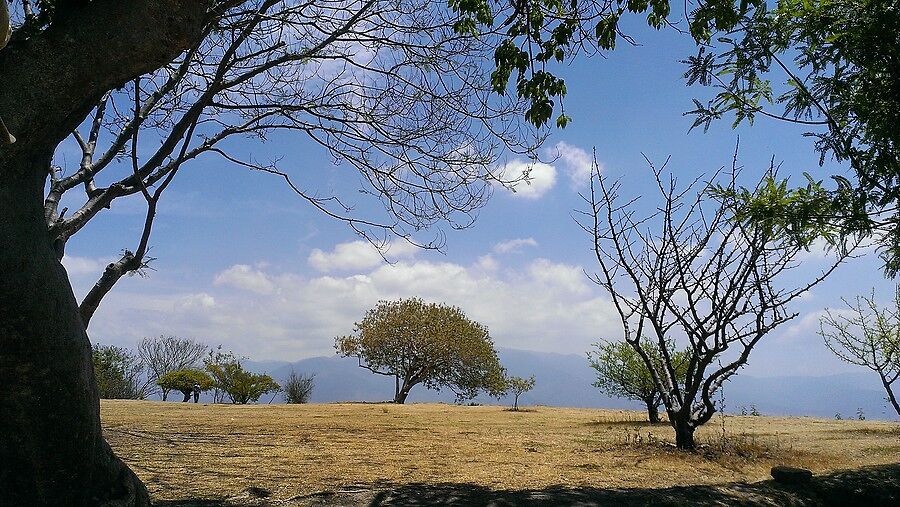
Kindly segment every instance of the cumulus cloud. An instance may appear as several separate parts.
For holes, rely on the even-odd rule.
[[[371,243],[361,240],[337,244],[332,251],[328,252],[315,248],[308,257],[308,264],[320,272],[342,271],[366,269],[375,267],[383,263],[384,259],[381,254]],[[389,244],[384,252],[384,256],[390,260],[414,257],[419,248],[405,241],[396,241]]]
[[[182,297],[176,304],[180,308],[189,310],[196,309],[207,309],[215,307],[215,298],[204,292],[203,293],[189,294]]]
[[[499,264],[492,255],[488,254],[478,258],[475,264],[475,268],[485,271],[493,271],[498,270]]]
[[[260,294],[271,294],[275,289],[275,285],[266,274],[248,265],[240,264],[231,267],[217,275],[214,280],[214,285],[225,285],[234,287]]]
[[[531,237],[527,238],[519,238],[501,242],[494,245],[493,250],[495,253],[502,254],[514,252],[522,250],[525,247],[534,247],[538,246],[538,242],[534,238]]]
[[[506,163],[499,172],[500,177],[505,180],[516,181],[512,186],[513,195],[520,198],[531,199],[539,199],[555,186],[556,180],[556,169],[550,165],[538,162],[531,162],[516,159]]]
[[[114,258],[110,257],[104,257],[94,258],[69,255],[65,255],[61,261],[70,277],[77,277],[85,275],[93,275],[98,276],[108,264],[114,262]]]
[[[469,317],[487,325],[498,347],[582,354],[598,336],[614,336],[621,328],[608,300],[585,279],[580,267],[536,258],[521,269],[505,269],[488,254],[470,265],[447,262],[409,260],[339,275],[324,274],[310,277],[298,273],[276,274],[244,265],[233,266],[215,277],[211,288],[192,288],[181,293],[168,290],[153,294],[126,294],[127,289],[101,307],[91,326],[98,336],[115,336],[118,343],[134,343],[142,336],[165,333],[190,336],[226,347],[251,358],[294,360],[308,356],[333,354],[333,337],[353,332],[353,324],[380,300],[414,297],[460,306]]]
[[[562,142],[558,142],[555,146],[549,150],[552,156],[558,157],[566,172],[573,186],[577,188],[586,185],[590,180],[592,172],[592,157],[584,150],[575,146]]]

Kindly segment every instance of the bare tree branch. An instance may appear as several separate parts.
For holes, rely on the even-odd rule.
[[[495,33],[461,34],[454,30],[455,14],[445,6],[421,0],[323,0],[237,0],[217,2],[199,42],[168,64],[105,95],[96,106],[93,117],[71,135],[83,153],[79,165],[53,178],[44,203],[48,232],[61,253],[66,241],[119,200],[140,194],[149,206],[137,247],[109,266],[82,305],[86,323],[113,285],[126,274],[142,269],[159,196],[182,166],[212,154],[226,163],[281,177],[296,195],[328,216],[342,222],[377,247],[394,235],[421,246],[440,248],[442,233],[437,230],[435,240],[415,240],[414,235],[440,222],[459,229],[470,225],[496,184],[509,184],[495,164],[503,151],[530,153],[546,134],[522,125],[523,103],[515,98],[493,94],[485,61],[491,61]],[[313,169],[275,154],[263,162],[253,154],[235,152],[235,139],[248,138],[264,143],[275,137],[283,139],[301,136],[326,149],[335,162],[347,165],[358,173],[362,192],[332,193],[307,185],[302,171]],[[81,205],[69,214],[56,211],[64,195],[82,184],[86,191]],[[359,216],[357,204],[368,199],[381,203],[384,212]]]

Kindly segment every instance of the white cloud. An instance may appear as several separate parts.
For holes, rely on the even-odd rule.
[[[557,156],[564,167],[567,175],[572,183],[573,187],[581,187],[587,184],[591,180],[593,161],[591,156],[584,150],[575,146],[562,142],[558,142],[553,149],[548,150],[552,156]]]
[[[538,199],[555,186],[556,180],[556,169],[550,165],[538,162],[529,162],[516,159],[506,163],[499,171],[500,179],[516,182],[512,184],[512,191],[514,196],[529,199]]]
[[[530,237],[528,238],[519,238],[501,242],[494,245],[493,250],[495,253],[502,254],[519,251],[525,247],[534,247],[538,246],[538,242],[534,238]]]
[[[320,272],[326,272],[365,269],[376,267],[385,261],[376,248],[367,241],[359,240],[336,245],[332,251],[328,252],[315,248],[308,257],[308,264]],[[414,257],[419,248],[405,241],[396,241],[389,244],[383,254],[390,260]]]
[[[294,360],[308,356],[333,354],[333,337],[352,332],[353,323],[380,300],[414,297],[460,306],[471,319],[487,324],[498,347],[582,354],[599,336],[614,337],[621,328],[608,300],[586,280],[579,267],[537,258],[521,269],[504,269],[488,254],[470,266],[449,262],[403,261],[336,276],[327,274],[311,277],[294,274],[274,274],[238,265],[219,274],[211,288],[192,288],[179,293],[169,286],[150,296],[145,290],[126,294],[124,290],[101,307],[91,326],[95,336],[125,344],[136,342],[140,337],[164,333],[190,336],[225,347],[252,358]],[[226,285],[251,290],[228,290]]]
[[[188,294],[182,297],[176,304],[179,308],[188,310],[199,309],[207,309],[215,307],[215,299],[207,293],[203,292],[202,293]]]
[[[474,267],[481,270],[486,271],[495,271],[499,265],[492,255],[488,254],[480,257],[477,260]]]
[[[800,262],[811,262],[824,260],[830,257],[834,258],[835,254],[834,250],[829,248],[828,243],[823,239],[820,238],[815,240],[809,245],[808,249],[801,250],[795,257],[795,261]]]
[[[114,257],[104,257],[94,258],[65,255],[61,261],[67,272],[70,277],[77,277],[85,275],[90,275],[99,276],[107,265],[115,261]]]
[[[223,285],[230,286],[253,292],[259,294],[271,294],[275,289],[275,285],[266,274],[247,265],[240,264],[232,266],[215,277],[214,284],[218,286]]]
[[[800,319],[795,319],[784,327],[777,335],[777,339],[784,341],[807,340],[811,337],[816,340],[820,339],[818,333],[820,329],[819,325],[820,319],[826,315],[825,310],[819,310],[805,314]]]
[[[534,280],[549,288],[556,287],[558,291],[566,293],[584,295],[590,293],[591,289],[586,275],[581,267],[577,266],[555,263],[545,259],[537,259],[531,263],[528,269],[531,276]]]

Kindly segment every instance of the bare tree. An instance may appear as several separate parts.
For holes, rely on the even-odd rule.
[[[157,381],[169,372],[194,368],[198,366],[206,353],[208,346],[189,338],[181,338],[169,335],[162,335],[158,337],[142,339],[138,346],[138,354],[146,366],[148,373],[148,379],[151,385],[157,386]],[[166,401],[170,389],[158,386],[162,396],[162,400]]]
[[[877,373],[888,396],[888,400],[900,416],[900,406],[891,386],[900,376],[900,284],[895,289],[893,305],[889,307],[880,306],[876,303],[874,291],[868,296],[858,296],[853,303],[843,300],[848,310],[833,312],[826,308],[826,315],[820,319],[820,333],[829,349],[843,361],[868,368]]]
[[[797,316],[788,309],[791,302],[826,278],[846,257],[839,252],[831,265],[807,282],[786,289],[780,285],[784,279],[796,277],[797,256],[802,249],[769,225],[736,220],[730,204],[711,199],[703,187],[692,196],[699,179],[679,190],[674,176],[663,178],[664,165],[658,169],[649,162],[662,200],[655,211],[639,217],[635,208],[638,198],[622,201],[619,196],[620,184],[606,182],[595,163],[590,192],[584,197],[589,207],[580,223],[591,236],[600,272],[591,278],[609,292],[622,323],[625,340],[635,349],[654,380],[674,431],[678,449],[695,449],[694,430],[710,420],[716,410],[714,395],[748,361],[750,353],[765,334]],[[684,343],[688,362],[682,374],[678,374],[679,362],[671,353],[670,340]],[[739,171],[733,165],[730,177],[732,187]]]

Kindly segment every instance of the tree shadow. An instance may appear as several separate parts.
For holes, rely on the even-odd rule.
[[[646,420],[611,420],[607,421],[603,420],[595,420],[582,423],[583,426],[594,427],[599,427],[606,426],[613,427],[617,426],[634,427],[659,428],[671,428],[669,422],[665,420],[656,423],[652,423],[645,419]]]
[[[655,489],[647,488],[602,489],[585,487],[577,488],[554,487],[531,490],[493,490],[483,486],[470,484],[412,484],[382,489],[361,488],[352,490],[317,493],[269,503],[267,499],[249,499],[245,502],[235,499],[227,501],[189,500],[157,502],[160,507],[290,506],[412,507],[440,506],[447,507],[491,507],[612,506],[619,507],[642,506],[809,506],[900,506],[900,464],[895,464],[833,473],[814,477],[809,483],[801,485],[785,485],[769,480],[751,484],[737,483],[709,486],[687,486]]]

